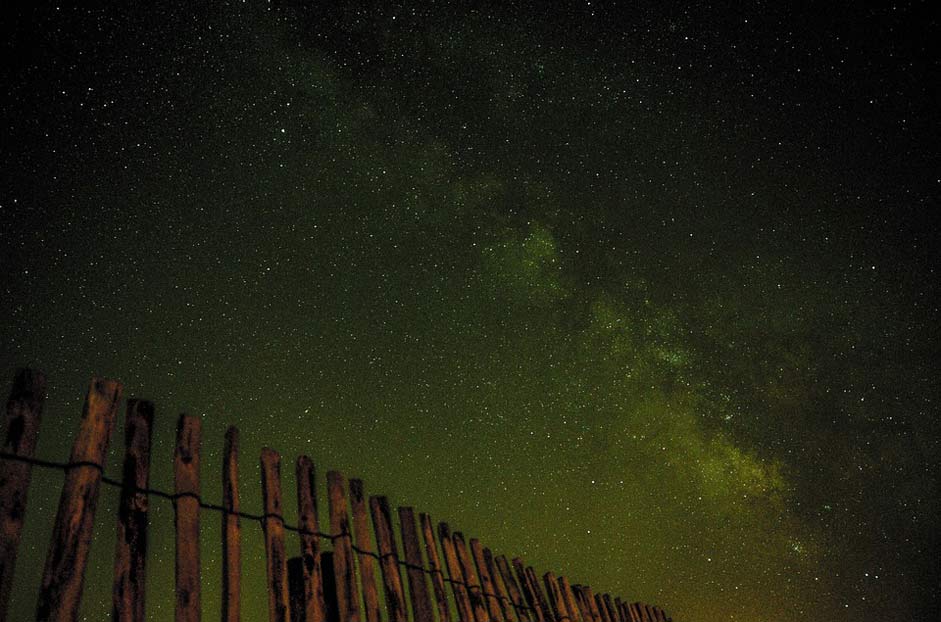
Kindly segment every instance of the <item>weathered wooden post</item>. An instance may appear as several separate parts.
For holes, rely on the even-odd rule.
[[[380,622],[381,616],[375,572],[375,560],[368,552],[373,550],[372,539],[370,533],[363,482],[359,479],[349,479],[349,492],[353,532],[359,565],[361,584],[363,590],[364,604],[366,622]]]
[[[577,584],[570,586],[572,592],[581,617],[584,622],[596,622],[582,590],[582,586]],[[564,583],[568,585],[567,578]]]
[[[280,468],[280,454],[269,448],[263,448],[261,454],[261,474],[264,517],[262,522],[265,540],[266,558],[266,568],[268,583],[269,622],[290,622],[290,611],[288,601],[287,558],[285,550],[283,509],[282,502]]]
[[[86,397],[79,431],[71,452],[69,469],[66,475],[55,520],[49,552],[46,559],[37,608],[37,622],[49,621],[64,622],[77,620],[87,559],[92,537],[94,520],[106,456],[122,391],[121,383],[113,380],[94,378]]]
[[[447,523],[441,522],[438,527],[438,534],[444,557],[460,622],[475,622],[474,613],[459,561],[455,552],[450,529]]]
[[[415,521],[414,510],[410,507],[399,507],[398,511],[403,547],[403,553],[406,561],[410,600],[412,607],[414,622],[435,622],[428,586],[423,568],[423,561],[421,553],[421,548]]]
[[[491,622],[480,584],[475,574],[473,563],[463,536],[462,532],[454,532],[452,539],[454,542],[454,546],[461,569],[464,581],[467,586],[471,604],[476,622]]]
[[[123,466],[122,488],[119,505],[114,574],[112,620],[123,622],[142,622],[145,618],[145,602],[148,502],[146,490],[149,486],[149,473],[154,406],[151,402],[143,400],[128,400],[125,423],[125,456]]]
[[[525,599],[538,622],[547,622],[547,618],[548,612],[542,609],[531,579],[530,575],[526,572],[521,559],[517,557],[512,560],[513,565]]]
[[[183,414],[179,417],[174,458],[176,547],[175,564],[176,595],[175,622],[199,622],[201,615],[200,557],[199,534],[200,482],[199,475],[201,435],[202,424],[200,418]]]
[[[302,603],[305,615],[300,620],[307,622],[327,622],[327,613],[325,595],[325,585],[326,579],[323,574],[323,564],[319,538],[319,521],[317,508],[314,464],[308,456],[300,456],[296,463],[297,496],[303,580]],[[329,585],[333,585],[331,577]]]
[[[534,569],[530,566],[526,566],[525,573],[528,578],[531,588],[534,593],[540,609],[542,610],[546,620],[555,620],[554,616],[546,597],[543,592]]]
[[[583,618],[571,585],[566,577],[560,575],[558,582],[564,603],[571,619],[574,622],[592,622],[590,618]]]
[[[566,620],[570,622],[572,621],[563,598],[560,586],[556,577],[552,572],[546,572],[543,577],[549,598],[550,604],[555,615],[555,619],[561,622]]]
[[[531,622],[536,619],[533,611],[525,601],[521,590],[505,556],[501,555],[495,558],[496,565],[509,593],[512,602],[517,612],[518,618],[524,622]]]
[[[329,471],[327,475],[328,485],[328,495],[331,531],[333,538],[333,567],[335,575],[339,622],[360,622],[359,596],[356,584],[355,566],[347,507],[344,475],[337,471]]]
[[[611,597],[609,593],[604,593],[602,596],[602,600],[606,609],[608,613],[608,619],[612,622],[618,622],[618,618],[617,613],[614,607]]]
[[[504,618],[508,622],[518,622],[519,620],[515,605],[512,601],[500,569],[497,567],[493,553],[489,548],[483,548],[483,556],[487,571],[491,578],[495,592],[499,604]]]
[[[594,622],[604,622],[600,611],[597,605],[593,591],[589,586],[584,586],[583,591],[587,605],[591,612]]]
[[[238,485],[238,456],[239,436],[237,428],[233,427],[228,428],[225,434],[223,461],[222,486],[222,602],[222,622],[240,622],[240,615],[241,540],[240,535],[240,501]]]
[[[370,501],[370,506],[379,554],[380,566],[385,590],[387,607],[390,622],[407,622],[407,607],[398,566],[398,554],[392,526],[390,506],[386,497],[382,496],[371,496]]]
[[[18,548],[24,522],[31,472],[31,463],[0,458],[0,622],[6,622]],[[5,435],[2,451],[7,454],[27,459],[34,457],[46,389],[46,379],[42,372],[29,369],[21,369],[16,372],[6,406],[4,422]]]
[[[435,597],[438,615],[438,622],[451,622],[450,608],[447,600],[442,571],[442,567],[435,538],[431,519],[428,514],[420,513],[419,520],[425,545],[426,555],[431,573],[432,584]]]
[[[489,617],[492,622],[505,622],[499,601],[496,597],[494,582],[487,567],[483,554],[483,548],[478,538],[472,538],[469,540],[470,552],[476,566],[478,579],[481,587],[481,592],[485,603]]]

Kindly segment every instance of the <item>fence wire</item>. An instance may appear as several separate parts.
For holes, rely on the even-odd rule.
[[[287,522],[282,515],[274,513],[267,514],[263,513],[259,514],[241,511],[233,511],[221,505],[203,501],[201,496],[193,493],[170,493],[154,488],[143,488],[132,485],[127,485],[122,481],[106,475],[102,465],[90,461],[60,462],[22,456],[6,452],[0,452],[0,459],[24,463],[37,467],[58,470],[65,472],[75,468],[89,467],[101,472],[101,482],[110,486],[175,502],[179,498],[188,497],[197,500],[200,508],[233,516],[260,523],[267,519],[273,518],[279,520],[285,529],[303,535],[316,536],[333,542],[344,537],[352,539],[352,534],[333,534],[317,530],[311,531]],[[472,585],[462,580],[445,576],[440,569],[436,570],[409,563],[391,552],[385,555],[369,550],[361,548],[351,541],[351,547],[354,552],[381,560],[392,556],[398,565],[421,571],[430,576],[439,575],[445,583],[464,586],[468,591],[475,591],[483,596],[501,601],[512,607],[517,611],[523,610],[535,613],[535,609],[527,604],[518,605],[506,597],[484,591],[481,585]],[[569,616],[565,616],[558,622],[567,622]]]

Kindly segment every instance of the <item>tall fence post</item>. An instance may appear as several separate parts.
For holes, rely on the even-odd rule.
[[[509,566],[509,564],[505,556],[501,555],[495,558],[495,562],[503,579],[510,596],[512,602],[517,611],[517,615],[522,622],[530,622],[535,620],[535,615],[525,602],[522,592]]]
[[[375,572],[375,559],[368,553],[372,551],[372,539],[369,528],[363,480],[350,478],[349,484],[350,510],[351,508],[353,534],[359,565],[361,584],[363,592],[365,615],[366,622],[380,622],[381,616]]]
[[[591,620],[583,617],[581,611],[570,583],[566,577],[560,575],[558,582],[562,596],[572,622],[591,622]]]
[[[419,520],[425,545],[426,555],[428,561],[437,608],[438,616],[438,622],[451,622],[450,608],[447,600],[442,571],[442,567],[434,535],[432,520],[428,514],[420,513]]]
[[[553,615],[552,611],[540,585],[536,574],[534,570],[530,565],[525,568],[525,573],[528,579],[531,588],[534,594],[539,607],[542,611],[546,620],[557,620]]]
[[[517,557],[512,560],[512,563],[525,599],[533,612],[537,622],[547,622],[547,618],[548,612],[542,609],[541,604],[530,576],[526,572],[521,559]]]
[[[197,417],[185,415],[178,417],[177,436],[174,458],[176,550],[175,561],[175,573],[176,593],[175,622],[200,622],[201,612],[200,558],[199,533],[200,484],[199,471],[202,421]]]
[[[496,596],[504,618],[508,622],[518,622],[519,618],[515,603],[513,603],[509,594],[508,589],[502,576],[501,570],[497,567],[493,553],[489,548],[483,548],[483,556],[487,571],[491,578],[495,591]]]
[[[474,615],[476,622],[491,622],[479,581],[475,575],[474,566],[462,533],[460,532],[455,532],[452,537],[464,580],[467,586]]]
[[[29,485],[31,477],[31,463],[0,458],[0,622],[6,622],[18,547],[20,541],[25,515]],[[6,407],[4,422],[5,435],[2,451],[13,456],[29,459],[34,457],[46,389],[46,379],[42,372],[29,369],[21,369],[16,372]]]
[[[345,487],[345,479],[339,471],[327,472],[330,521],[334,549],[333,556],[333,564],[336,586],[338,617],[339,622],[360,622],[359,596],[355,578],[355,566],[347,507],[347,501]]]
[[[382,496],[371,496],[370,501],[370,506],[378,549],[381,570],[390,622],[407,622],[407,611],[403,587],[398,565],[398,554],[392,526],[391,512],[387,497]]]
[[[64,622],[77,620],[87,560],[93,532],[93,526],[105,460],[123,387],[118,381],[96,378],[92,382],[86,397],[79,431],[71,452],[69,469],[65,477],[53,531],[49,552],[46,559],[37,607],[37,621],[48,621]]]
[[[281,458],[277,452],[267,447],[262,449],[260,462],[263,504],[264,510],[263,526],[266,555],[266,571],[268,587],[269,617],[270,622],[290,622],[290,612],[288,600],[287,557],[285,552],[284,531],[280,468]]]
[[[240,535],[240,501],[238,485],[238,456],[239,436],[238,429],[233,426],[228,428],[225,435],[223,458],[222,495],[222,603],[222,622],[240,622],[240,617],[241,540]]]
[[[146,490],[149,486],[149,472],[154,405],[149,401],[133,399],[127,402],[125,425],[125,452],[121,493],[119,505],[114,573],[112,620],[123,622],[142,622],[145,618],[145,596],[148,512],[148,499]]]
[[[476,566],[478,579],[481,587],[482,596],[486,605],[489,618],[494,622],[505,622],[500,604],[495,595],[495,588],[484,558],[482,546],[478,538],[471,538],[469,542],[470,550],[473,559]]]
[[[435,622],[427,583],[423,566],[420,543],[415,521],[414,510],[410,507],[399,507],[398,511],[403,547],[403,552],[407,566],[410,600],[412,608],[414,622]]]
[[[562,595],[560,586],[556,577],[552,572],[546,572],[543,577],[550,603],[554,612],[556,620],[562,622],[565,620],[572,621]]]
[[[320,543],[315,478],[315,466],[308,456],[299,456],[296,462],[296,475],[300,550],[302,562],[303,583],[302,606],[304,613],[303,622],[327,622],[325,594],[325,581]]]
[[[458,561],[451,535],[450,526],[445,522],[440,522],[438,528],[438,533],[445,561],[460,622],[475,622],[474,613],[459,561]]]

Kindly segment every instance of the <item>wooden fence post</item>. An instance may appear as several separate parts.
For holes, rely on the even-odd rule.
[[[382,496],[371,496],[370,501],[370,506],[376,538],[390,622],[407,622],[407,613],[405,597],[398,565],[398,555],[392,526],[390,506],[386,497]]]
[[[473,563],[463,536],[462,532],[454,532],[452,538],[459,563],[461,568],[464,581],[467,586],[471,604],[476,622],[491,622],[479,582],[475,575]]]
[[[502,573],[496,564],[494,556],[492,552],[489,548],[483,548],[483,556],[487,571],[491,578],[497,599],[504,619],[508,622],[519,622],[518,614],[508,592],[508,589],[502,576]]]
[[[363,593],[366,622],[380,622],[381,617],[375,572],[375,559],[369,554],[373,549],[368,520],[363,482],[359,479],[349,479],[349,493],[352,518],[352,525],[359,564],[360,576]]]
[[[199,533],[200,485],[199,471],[202,422],[198,417],[183,415],[179,416],[174,457],[176,549],[175,561],[176,595],[175,622],[200,622],[201,612],[200,558]]]
[[[614,610],[616,614],[616,619],[620,622],[629,622],[629,620],[624,617],[623,604],[620,597],[615,597],[614,602]]]
[[[122,391],[121,383],[113,380],[94,378],[86,397],[79,431],[71,452],[69,469],[65,477],[48,554],[45,563],[36,616],[38,621],[75,621],[78,616],[84,576],[93,530],[93,525],[105,460]]]
[[[595,622],[593,615],[582,590],[582,585],[571,585],[571,590],[574,596],[576,604],[583,622]],[[568,585],[567,578],[564,583]]]
[[[277,452],[269,448],[263,448],[261,454],[261,478],[264,513],[263,526],[266,554],[266,568],[268,583],[269,622],[290,622],[290,613],[288,601],[287,562],[284,538],[284,525],[280,469],[281,458]]]
[[[531,581],[530,576],[526,572],[521,558],[514,558],[512,562],[525,598],[530,608],[533,612],[537,622],[547,622],[547,613],[541,608],[540,603]]]
[[[613,605],[611,597],[609,593],[603,593],[602,598],[603,602],[608,612],[608,617],[611,622],[620,622],[616,611]]]
[[[554,612],[556,620],[563,622],[564,620],[573,621],[568,611],[562,595],[560,586],[556,577],[552,572],[546,572],[543,577],[550,603]]]
[[[475,622],[474,613],[461,568],[457,558],[451,536],[450,528],[446,522],[440,522],[438,528],[438,533],[445,561],[460,622]]]
[[[482,546],[478,538],[470,538],[469,543],[472,557],[476,566],[478,579],[481,587],[481,591],[487,610],[489,618],[494,622],[505,622],[499,600],[496,596],[496,592],[493,579],[491,577],[484,558]]]
[[[524,597],[516,580],[510,568],[505,556],[501,555],[495,558],[495,562],[503,579],[510,596],[512,602],[517,611],[517,615],[522,622],[530,622],[536,619],[533,611],[525,602]]]
[[[327,622],[327,613],[325,595],[325,578],[323,572],[322,554],[320,550],[319,523],[317,506],[314,464],[308,456],[299,456],[296,463],[296,475],[300,547],[303,576],[303,589],[302,600],[304,615],[300,620],[307,622]]]
[[[409,587],[409,592],[414,622],[435,622],[421,553],[421,548],[415,521],[414,510],[410,507],[399,507],[398,511],[403,547],[403,553],[405,557]]]
[[[222,622],[240,622],[241,541],[240,536],[240,500],[238,486],[238,456],[239,436],[237,428],[233,426],[226,429],[224,445],[222,489],[222,604]]]
[[[582,617],[581,612],[571,585],[566,577],[560,575],[558,582],[565,605],[570,617],[573,622],[591,622],[591,620]]]
[[[525,568],[525,572],[540,608],[544,613],[546,620],[554,620],[553,613],[540,585],[536,574],[534,570],[531,566]]]
[[[128,400],[125,423],[125,453],[121,494],[119,504],[114,575],[112,620],[120,622],[142,622],[145,618],[145,601],[148,507],[148,499],[146,490],[149,486],[149,472],[154,405],[146,400]]]
[[[451,622],[450,608],[447,600],[440,560],[436,543],[431,519],[428,514],[420,513],[419,520],[425,545],[426,555],[431,573],[432,584],[438,612],[438,622]]]
[[[31,477],[31,464],[0,458],[0,622],[6,622],[18,547],[20,541],[25,515],[29,485]],[[46,389],[46,379],[42,372],[29,369],[21,369],[16,372],[6,407],[4,422],[5,435],[2,452],[28,459],[34,457]]]
[[[603,622],[603,620],[592,590],[589,586],[584,586],[582,589],[586,603],[591,613],[594,622]]]
[[[344,475],[337,471],[329,471],[327,475],[328,485],[328,495],[331,531],[333,539],[333,567],[335,576],[338,613],[338,622],[360,622],[359,596],[355,578],[355,566],[347,507]]]

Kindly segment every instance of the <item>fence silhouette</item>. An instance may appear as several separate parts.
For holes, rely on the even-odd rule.
[[[179,416],[174,454],[174,491],[170,493],[148,487],[154,407],[148,400],[130,399],[126,401],[125,450],[121,481],[104,475],[104,466],[123,390],[118,381],[96,378],[91,381],[69,461],[61,463],[35,458],[46,383],[44,373],[24,368],[17,372],[6,407],[4,444],[0,453],[0,622],[6,622],[18,545],[24,522],[32,467],[62,470],[65,477],[37,600],[36,621],[77,621],[98,498],[102,484],[120,488],[114,567],[112,620],[131,622],[144,621],[149,496],[172,500],[175,512],[175,621],[200,621],[200,521],[203,510],[219,514],[222,521],[222,621],[235,622],[241,619],[241,521],[259,521],[264,534],[269,620],[273,622],[666,622],[671,620],[659,606],[622,600],[546,571],[541,586],[535,571],[518,557],[510,561],[440,521],[436,530],[430,517],[409,507],[398,507],[399,538],[395,532],[390,504],[385,496],[365,496],[363,482],[333,470],[326,473],[329,532],[320,531],[314,463],[304,455],[295,461],[298,524],[286,523],[282,503],[280,454],[265,447],[260,456],[263,512],[258,515],[241,510],[238,471],[238,430],[230,427],[224,437],[222,503],[207,503],[200,496],[201,419],[185,415]],[[285,546],[285,532],[297,533],[302,555],[288,559]],[[386,605],[381,608],[377,576],[377,566]]]

